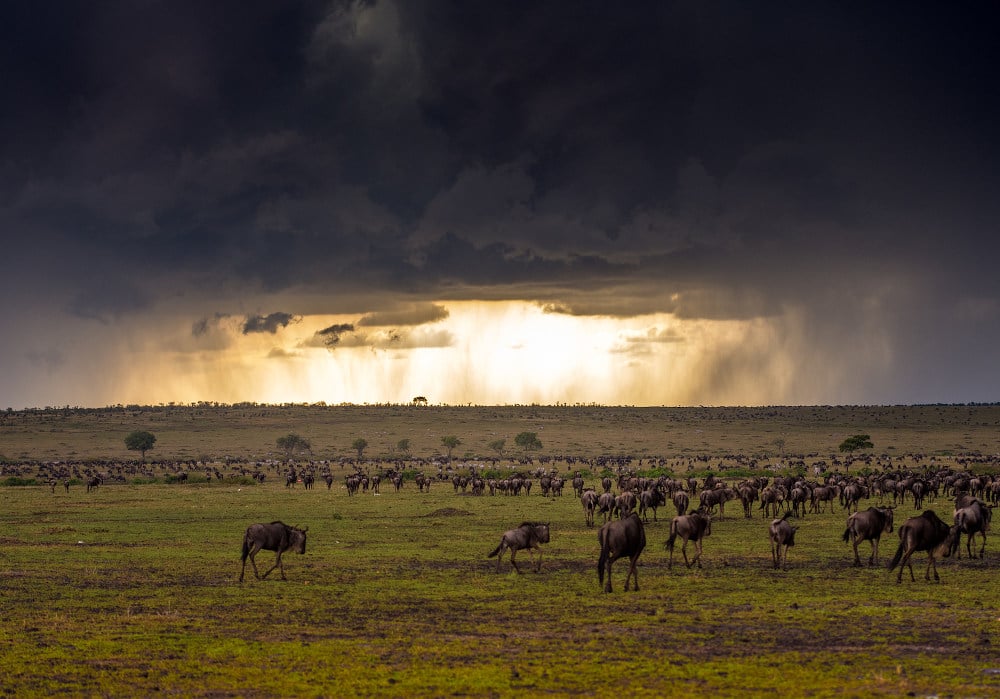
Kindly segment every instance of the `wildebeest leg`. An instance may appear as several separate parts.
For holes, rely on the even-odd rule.
[[[700,538],[694,542],[695,550],[695,554],[690,563],[688,567],[692,567],[696,562],[699,568],[701,568],[700,557],[702,553],[702,542]]]
[[[689,560],[686,554],[686,548],[688,541],[688,537],[684,537],[682,544],[682,552],[684,559],[686,567],[690,568],[693,561],[689,561]]]
[[[246,556],[243,557],[241,572],[239,579],[240,582],[244,581],[245,565],[247,557],[250,559],[256,579],[261,579],[255,563],[255,556],[260,550],[259,544],[254,543],[250,548]]]
[[[936,569],[936,561],[933,552],[929,552],[929,556],[927,569],[925,573],[925,580],[930,581],[930,574],[933,567],[933,572],[935,581],[940,581],[938,573]]]
[[[515,556],[516,550],[514,547],[510,547],[510,560],[513,567],[518,574],[522,574],[516,563]]]
[[[262,575],[260,579],[265,579],[271,571],[272,572],[276,568],[280,568],[282,579],[286,579],[281,561],[281,551],[278,551],[276,555],[276,560],[275,564]]]
[[[611,579],[611,574],[612,564],[616,557],[612,554],[607,557],[605,564],[605,580],[604,591],[609,594],[612,590]]]
[[[915,579],[910,558],[914,550],[906,550],[902,559],[897,577],[897,583],[901,583],[902,574],[904,567],[908,568],[911,575],[911,581],[915,582]]]
[[[861,567],[861,562],[858,549],[859,543],[858,538],[856,535],[852,537],[852,541],[854,552],[854,567]],[[871,559],[868,564],[871,565]]]
[[[638,591],[637,572],[637,560],[638,556],[630,557],[630,564],[628,573],[626,578],[625,591],[627,592],[629,588],[629,577],[632,577],[633,589],[634,591]]]
[[[879,539],[874,537],[871,541],[872,547],[872,552],[871,556],[869,560],[869,566],[874,566],[877,562],[877,555],[878,551]]]

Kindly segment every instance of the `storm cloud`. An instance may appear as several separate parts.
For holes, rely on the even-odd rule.
[[[817,358],[883,343],[893,359],[867,365],[859,349],[859,383],[845,393],[853,402],[997,399],[999,385],[990,350],[1000,339],[1000,251],[996,124],[1000,119],[993,67],[999,62],[993,8],[815,3],[479,3],[421,1],[161,2],[55,3],[47,12],[16,3],[0,11],[3,157],[0,161],[0,218],[6,263],[0,293],[25,302],[2,312],[9,327],[31,316],[119,327],[168,312],[182,317],[196,339],[223,313],[243,317],[243,334],[274,334],[306,315],[350,316],[353,322],[329,325],[302,346],[443,347],[456,343],[454,331],[433,325],[449,318],[449,301],[520,300],[539,305],[555,316],[637,318],[659,313],[693,322],[772,322],[772,341]],[[55,332],[25,342],[6,336],[1,361],[55,367],[67,348]],[[683,343],[676,330],[660,327],[623,336],[616,352],[639,355],[653,344]],[[726,356],[706,386],[755,369],[749,357]]]

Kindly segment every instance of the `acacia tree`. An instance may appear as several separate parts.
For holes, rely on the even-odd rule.
[[[846,452],[850,454],[857,450],[865,449],[869,449],[874,447],[869,435],[865,434],[856,434],[844,440],[839,446],[840,453]],[[848,462],[847,467],[847,471],[849,471],[850,464]]]
[[[352,442],[351,447],[357,451],[358,455],[358,459],[362,459],[364,450],[368,447],[368,442],[363,438],[357,438]]]
[[[126,436],[124,441],[128,450],[140,451],[143,463],[145,460],[145,455],[147,451],[152,449],[156,441],[156,438],[151,432],[138,430],[130,433]]]
[[[542,448],[542,444],[535,432],[521,432],[515,438],[515,443],[526,452],[534,450],[538,450]]]
[[[405,456],[409,456],[411,449],[410,440],[405,438],[399,440],[396,445],[398,450]]]
[[[869,449],[874,447],[869,435],[865,434],[856,434],[844,440],[839,446],[840,452],[852,453],[857,450],[865,449]]]
[[[452,450],[462,444],[461,440],[456,436],[450,435],[452,436],[445,436],[441,438],[441,443],[447,450],[447,458],[449,462],[452,457]]]
[[[311,452],[311,445],[309,441],[294,433],[289,434],[278,438],[276,442],[277,447],[285,452],[286,458],[291,458],[298,452]]]
[[[505,445],[505,439],[497,439],[488,443],[487,447],[493,451],[497,452],[499,458],[503,458],[503,452]]]

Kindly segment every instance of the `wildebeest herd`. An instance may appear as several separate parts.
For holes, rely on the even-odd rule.
[[[755,478],[729,483],[710,475],[700,483],[695,479],[643,478],[627,473],[619,476],[617,495],[612,492],[614,481],[606,476],[600,480],[601,493],[585,486],[579,474],[571,481],[583,507],[585,526],[594,526],[598,514],[604,518],[597,534],[600,551],[597,564],[599,584],[610,593],[612,564],[622,557],[629,560],[624,587],[638,590],[637,563],[646,545],[646,525],[650,511],[657,522],[656,508],[671,501],[678,513],[670,520],[669,537],[663,544],[669,553],[668,568],[672,568],[677,539],[686,567],[702,567],[703,541],[711,534],[713,518],[724,519],[724,503],[735,498],[742,501],[744,517],[752,518],[756,501],[767,523],[766,534],[771,547],[772,568],[787,570],[789,550],[794,546],[798,525],[792,521],[835,508],[837,500],[848,514],[842,540],[853,548],[853,566],[862,566],[859,545],[870,542],[869,566],[878,565],[878,550],[882,535],[893,533],[895,509],[909,496],[915,505],[943,493],[954,497],[953,523],[946,523],[930,509],[908,519],[898,528],[899,544],[888,570],[899,568],[896,582],[901,582],[904,567],[915,581],[911,559],[917,552],[928,552],[926,579],[940,580],[936,564],[939,557],[960,556],[963,534],[968,558],[983,557],[997,490],[992,479],[948,472],[921,476],[888,473],[861,477],[834,476],[819,483],[792,477]],[[277,567],[285,578],[281,555],[288,550],[305,553],[306,530],[276,522],[249,526],[243,540],[241,582],[248,556],[258,578],[264,578]],[[521,573],[515,557],[518,551],[527,550],[532,570],[540,572],[542,564],[541,545],[550,542],[550,523],[526,521],[502,534],[498,545],[486,557],[497,557],[496,570],[500,573],[503,554],[509,550],[512,570]],[[518,486],[477,483],[476,473],[470,479],[473,495],[530,493],[530,477]],[[276,551],[275,564],[260,576],[253,558],[261,549]],[[549,479],[542,491],[545,497],[559,497],[563,493]],[[360,475],[348,475],[349,495],[358,492]],[[858,507],[861,499],[875,497],[881,502],[862,510]],[[692,496],[699,499],[697,510],[687,512]],[[455,493],[465,489],[455,480]],[[396,473],[389,476],[399,490]],[[688,557],[688,544],[693,545],[693,554]],[[978,554],[973,544],[978,534]]]

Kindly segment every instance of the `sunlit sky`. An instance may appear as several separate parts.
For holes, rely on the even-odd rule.
[[[842,3],[630,3],[624,7],[575,3],[167,1],[10,5],[0,8],[0,82],[5,94],[0,116],[0,262],[0,408],[212,401],[365,403],[408,402],[417,395],[446,404],[569,403],[684,405],[987,402],[1000,400],[996,350],[1000,336],[998,91],[992,88],[998,50],[991,7],[846,6]]]

